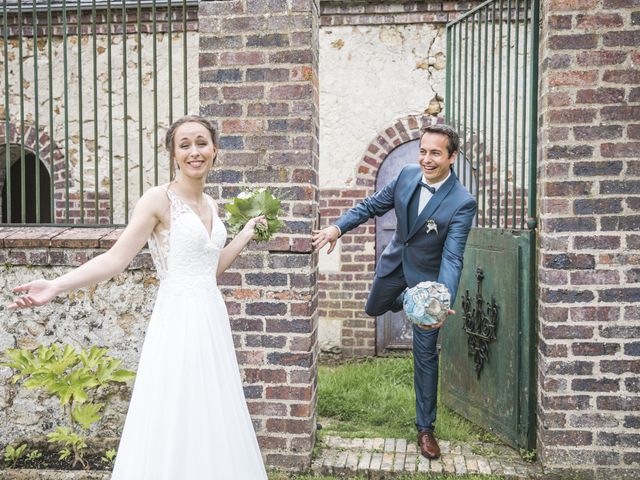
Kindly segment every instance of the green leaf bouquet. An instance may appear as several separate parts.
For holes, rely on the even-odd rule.
[[[266,188],[260,188],[258,189],[246,190],[240,193],[232,202],[225,205],[228,215],[229,232],[234,236],[243,229],[249,220],[258,216],[264,215],[267,221],[267,225],[258,223],[255,228],[258,242],[270,240],[271,237],[282,228],[284,224],[277,218],[280,212],[281,201],[273,196]]]

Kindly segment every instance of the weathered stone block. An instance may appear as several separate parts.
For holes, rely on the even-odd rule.
[[[551,35],[549,39],[549,48],[556,50],[580,50],[597,48],[598,40],[598,36],[595,34],[571,34],[567,35]]]
[[[570,387],[575,391],[611,392],[615,392],[620,390],[620,381],[616,379],[573,379]]]
[[[622,199],[612,199],[579,199],[574,201],[574,213],[578,215],[595,214],[619,213],[623,211],[622,204]]]
[[[603,37],[603,45],[609,47],[637,46],[640,45],[640,30],[626,30],[624,31],[609,31],[604,33]]]
[[[584,158],[588,158],[593,155],[594,147],[589,145],[578,145],[576,146],[555,146],[547,150],[547,158],[552,159],[559,159],[563,158],[567,159]]]
[[[559,254],[557,255],[546,255],[542,263],[548,268],[559,269],[593,269],[595,265],[595,259],[593,255],[585,254]]]
[[[573,173],[577,176],[614,176],[619,174],[622,170],[624,166],[622,162],[616,161],[594,161],[592,162],[578,162],[573,165]]]

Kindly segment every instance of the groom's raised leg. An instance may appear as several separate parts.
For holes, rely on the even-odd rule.
[[[398,311],[402,309],[402,302],[400,296],[407,286],[401,266],[400,266],[390,274],[384,277],[375,276],[373,282],[367,301],[365,308],[366,313],[370,316],[378,316],[390,311]]]

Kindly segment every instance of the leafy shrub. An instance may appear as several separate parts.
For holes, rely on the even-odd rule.
[[[5,464],[13,468],[19,460],[24,456],[28,444],[22,444],[14,448],[12,445],[7,445],[4,452],[4,460]]]
[[[79,463],[86,468],[84,454],[86,447],[86,430],[102,420],[110,398],[121,388],[123,384],[135,376],[134,372],[120,368],[122,361],[107,355],[108,350],[104,348],[92,347],[88,350],[77,350],[69,345],[61,346],[54,344],[48,346],[42,345],[32,351],[24,349],[9,349],[4,352],[4,361],[1,365],[11,368],[15,372],[11,381],[30,389],[40,389],[50,396],[57,398],[69,422],[67,426],[59,426],[52,432],[47,435],[49,442],[58,446],[60,459],[71,461],[73,466]],[[24,454],[23,450],[13,464]],[[8,456],[5,450],[5,461]],[[11,455],[16,456],[15,450]]]

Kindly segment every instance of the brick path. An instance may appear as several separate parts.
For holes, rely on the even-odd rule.
[[[321,455],[313,461],[312,470],[323,475],[362,476],[372,480],[391,478],[398,474],[412,472],[461,474],[489,474],[502,475],[508,478],[534,478],[543,476],[540,465],[525,463],[515,451],[505,446],[485,443],[463,444],[455,442],[439,441],[442,453],[440,459],[430,461],[419,454],[416,443],[401,439],[384,438],[368,439],[346,439],[328,435],[321,442]]]

